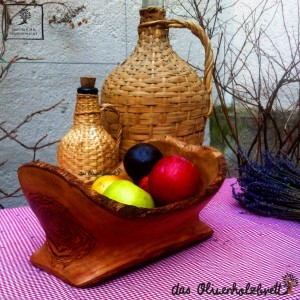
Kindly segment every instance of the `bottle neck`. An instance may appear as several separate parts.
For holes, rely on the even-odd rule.
[[[148,6],[150,7],[142,8],[140,10],[140,23],[142,23],[160,20],[164,20],[166,16],[166,10],[163,8],[152,6]]]
[[[99,99],[98,95],[85,94],[81,94],[77,93],[77,98],[74,115],[73,127],[82,126],[100,126],[101,124],[101,110],[99,104]]]
[[[161,42],[165,42],[169,44],[169,30],[162,25],[156,24],[158,25],[151,25],[143,26],[144,22],[145,23],[161,20],[165,20],[166,12],[164,8],[156,7],[149,7],[140,9],[140,25],[138,29],[139,37],[139,43],[142,47],[145,44],[160,44]]]

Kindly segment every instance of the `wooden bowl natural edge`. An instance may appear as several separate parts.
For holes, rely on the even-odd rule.
[[[219,189],[225,180],[227,172],[227,164],[223,154],[213,147],[192,145],[184,143],[169,137],[162,137],[160,140],[150,140],[149,143],[155,144],[156,141],[162,141],[168,143],[174,144],[185,149],[187,151],[197,151],[201,147],[202,151],[209,151],[213,153],[218,162],[219,167],[219,171],[213,183],[209,185],[203,194],[194,196],[174,203],[163,206],[152,208],[140,208],[135,206],[122,204],[96,192],[91,189],[91,185],[82,181],[67,171],[61,168],[42,161],[37,161],[24,164],[19,169],[26,167],[42,169],[57,175],[73,187],[78,188],[82,193],[86,195],[88,199],[92,201],[97,205],[115,214],[130,218],[134,218],[138,217],[143,218],[147,216],[154,216],[173,213],[196,205],[212,197]]]
[[[152,142],[158,143],[166,155],[170,153],[182,154],[192,159],[203,172],[203,179],[199,188],[199,195],[169,205],[148,209],[123,204],[96,193],[92,188],[90,183],[85,183],[72,174],[61,168],[41,161],[32,162],[20,166],[18,174],[20,183],[25,196],[31,208],[37,217],[46,235],[46,242],[30,256],[31,263],[71,285],[77,287],[88,287],[117,275],[133,267],[182,249],[194,243],[202,241],[213,234],[213,229],[199,218],[199,213],[217,192],[225,179],[227,172],[227,165],[223,155],[215,149],[207,146],[191,146],[166,137]],[[190,153],[201,149],[199,154]],[[185,148],[186,153],[179,150]],[[178,145],[181,149],[175,149]]]

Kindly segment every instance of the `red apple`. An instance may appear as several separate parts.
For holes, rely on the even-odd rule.
[[[139,187],[143,189],[144,191],[149,192],[148,182],[149,178],[148,174],[147,176],[144,176],[139,183]]]
[[[148,186],[150,194],[153,196],[158,205],[164,205],[176,202],[194,195],[199,190],[201,182],[200,174],[196,166],[183,157],[176,155],[167,156],[158,161],[154,166],[149,175]]]

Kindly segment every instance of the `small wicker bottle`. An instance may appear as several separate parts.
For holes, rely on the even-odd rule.
[[[143,7],[140,11],[139,39],[134,51],[128,59],[111,72],[105,80],[102,87],[101,98],[101,103],[111,103],[120,110],[123,120],[123,130],[120,148],[121,158],[128,148],[139,142],[165,135],[169,135],[192,144],[202,144],[206,120],[211,112],[212,106],[211,96],[212,84],[211,78],[213,66],[213,55],[210,42],[203,29],[198,25],[190,21],[165,19],[166,10],[158,5]],[[174,52],[170,44],[168,32],[172,28],[188,28],[195,36],[199,38],[205,50],[205,58],[204,75],[201,79],[192,68]],[[114,123],[113,115],[107,114],[108,118],[106,121],[109,126]],[[143,5],[158,3],[150,1],[143,1]],[[115,135],[112,129],[110,132]]]
[[[118,110],[109,104],[99,105],[98,89],[94,87],[96,78],[94,77],[81,77],[81,86],[77,91],[77,100],[74,115],[73,126],[69,132],[64,136],[58,145],[57,152],[57,160],[58,166],[68,171],[86,183],[94,180],[101,175],[107,174],[119,163],[119,146],[122,129],[122,124],[121,117]],[[110,111],[116,114],[118,120],[117,137],[116,142],[113,138],[102,126],[102,110]]]

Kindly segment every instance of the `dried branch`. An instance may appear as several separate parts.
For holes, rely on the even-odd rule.
[[[217,96],[214,105],[219,105],[222,112],[221,116],[218,109],[214,109],[214,117],[222,137],[228,147],[236,157],[238,165],[243,164],[237,149],[245,145],[239,125],[239,113],[241,109],[248,114],[253,123],[251,140],[247,141],[247,154],[255,156],[258,161],[261,157],[261,152],[269,149],[275,153],[284,152],[293,157],[295,161],[300,162],[300,137],[300,66],[300,7],[299,0],[295,11],[298,16],[298,24],[291,29],[288,25],[283,0],[273,1],[261,0],[255,8],[248,7],[248,13],[239,20],[235,17],[224,18],[224,14],[226,1],[220,0],[213,1],[203,0],[188,0],[186,1],[178,1],[181,7],[186,13],[183,17],[195,19],[204,28],[215,44],[215,67],[213,78]],[[283,33],[282,37],[286,42],[286,48],[283,52],[268,31],[274,24],[275,20],[281,15],[281,29]],[[226,95],[231,95],[233,102],[230,108],[226,102]],[[229,24],[235,24],[234,32],[229,32]],[[221,118],[226,120],[226,129],[222,128],[223,123],[218,120]],[[229,109],[233,108],[233,113],[229,113]],[[283,105],[283,98],[287,104]],[[227,130],[231,133],[229,138]]]
[[[32,150],[34,153],[34,158],[35,156],[36,151],[46,147],[50,146],[59,142],[59,140],[54,141],[40,146],[37,145],[44,140],[45,140],[48,135],[47,134],[40,138],[33,146],[29,146],[22,142],[15,136],[14,136],[1,126],[0,125],[0,130],[5,134],[4,136],[5,138],[9,138],[14,141],[22,147],[28,150]],[[34,162],[34,159],[33,160]]]
[[[5,63],[6,65],[4,68],[1,64],[0,73],[0,85],[3,80],[4,80],[13,64],[19,61],[25,61],[23,60],[31,61],[40,60],[44,60],[41,58],[36,58],[38,59],[25,57],[14,56],[9,62]]]
[[[24,125],[29,122],[31,121],[34,116],[48,112],[54,109],[60,105],[61,103],[65,101],[65,99],[62,99],[62,100],[47,108],[42,109],[34,112],[27,116],[16,126],[11,130],[6,133],[6,131],[4,136],[0,137],[0,142],[5,139],[9,137],[11,138],[17,131],[19,129]],[[5,122],[1,122],[0,124],[2,132],[3,126],[1,125]]]
[[[17,189],[10,193],[8,193],[4,191],[1,188],[0,190],[0,194],[4,195],[0,197],[0,201],[8,198],[14,198],[22,196],[22,194],[18,192],[22,191],[21,190],[21,188],[17,188]],[[2,204],[1,207],[3,208]]]
[[[42,144],[41,143],[47,138],[47,134],[38,139],[33,145],[28,145],[19,138],[18,137],[18,130],[24,125],[30,122],[35,116],[47,113],[52,110],[59,106],[64,100],[64,99],[47,108],[36,111],[32,113],[26,117],[16,126],[12,130],[8,130],[4,127],[5,121],[0,123],[0,129],[3,134],[0,138],[0,142],[8,138],[17,143],[21,147],[27,150],[32,150],[32,161],[36,160],[38,150],[49,147],[59,142],[58,140],[52,141]],[[21,196],[20,191],[21,190],[18,186],[13,192],[8,192],[1,188],[0,189],[0,200]],[[3,167],[7,160],[0,163],[0,167]]]

